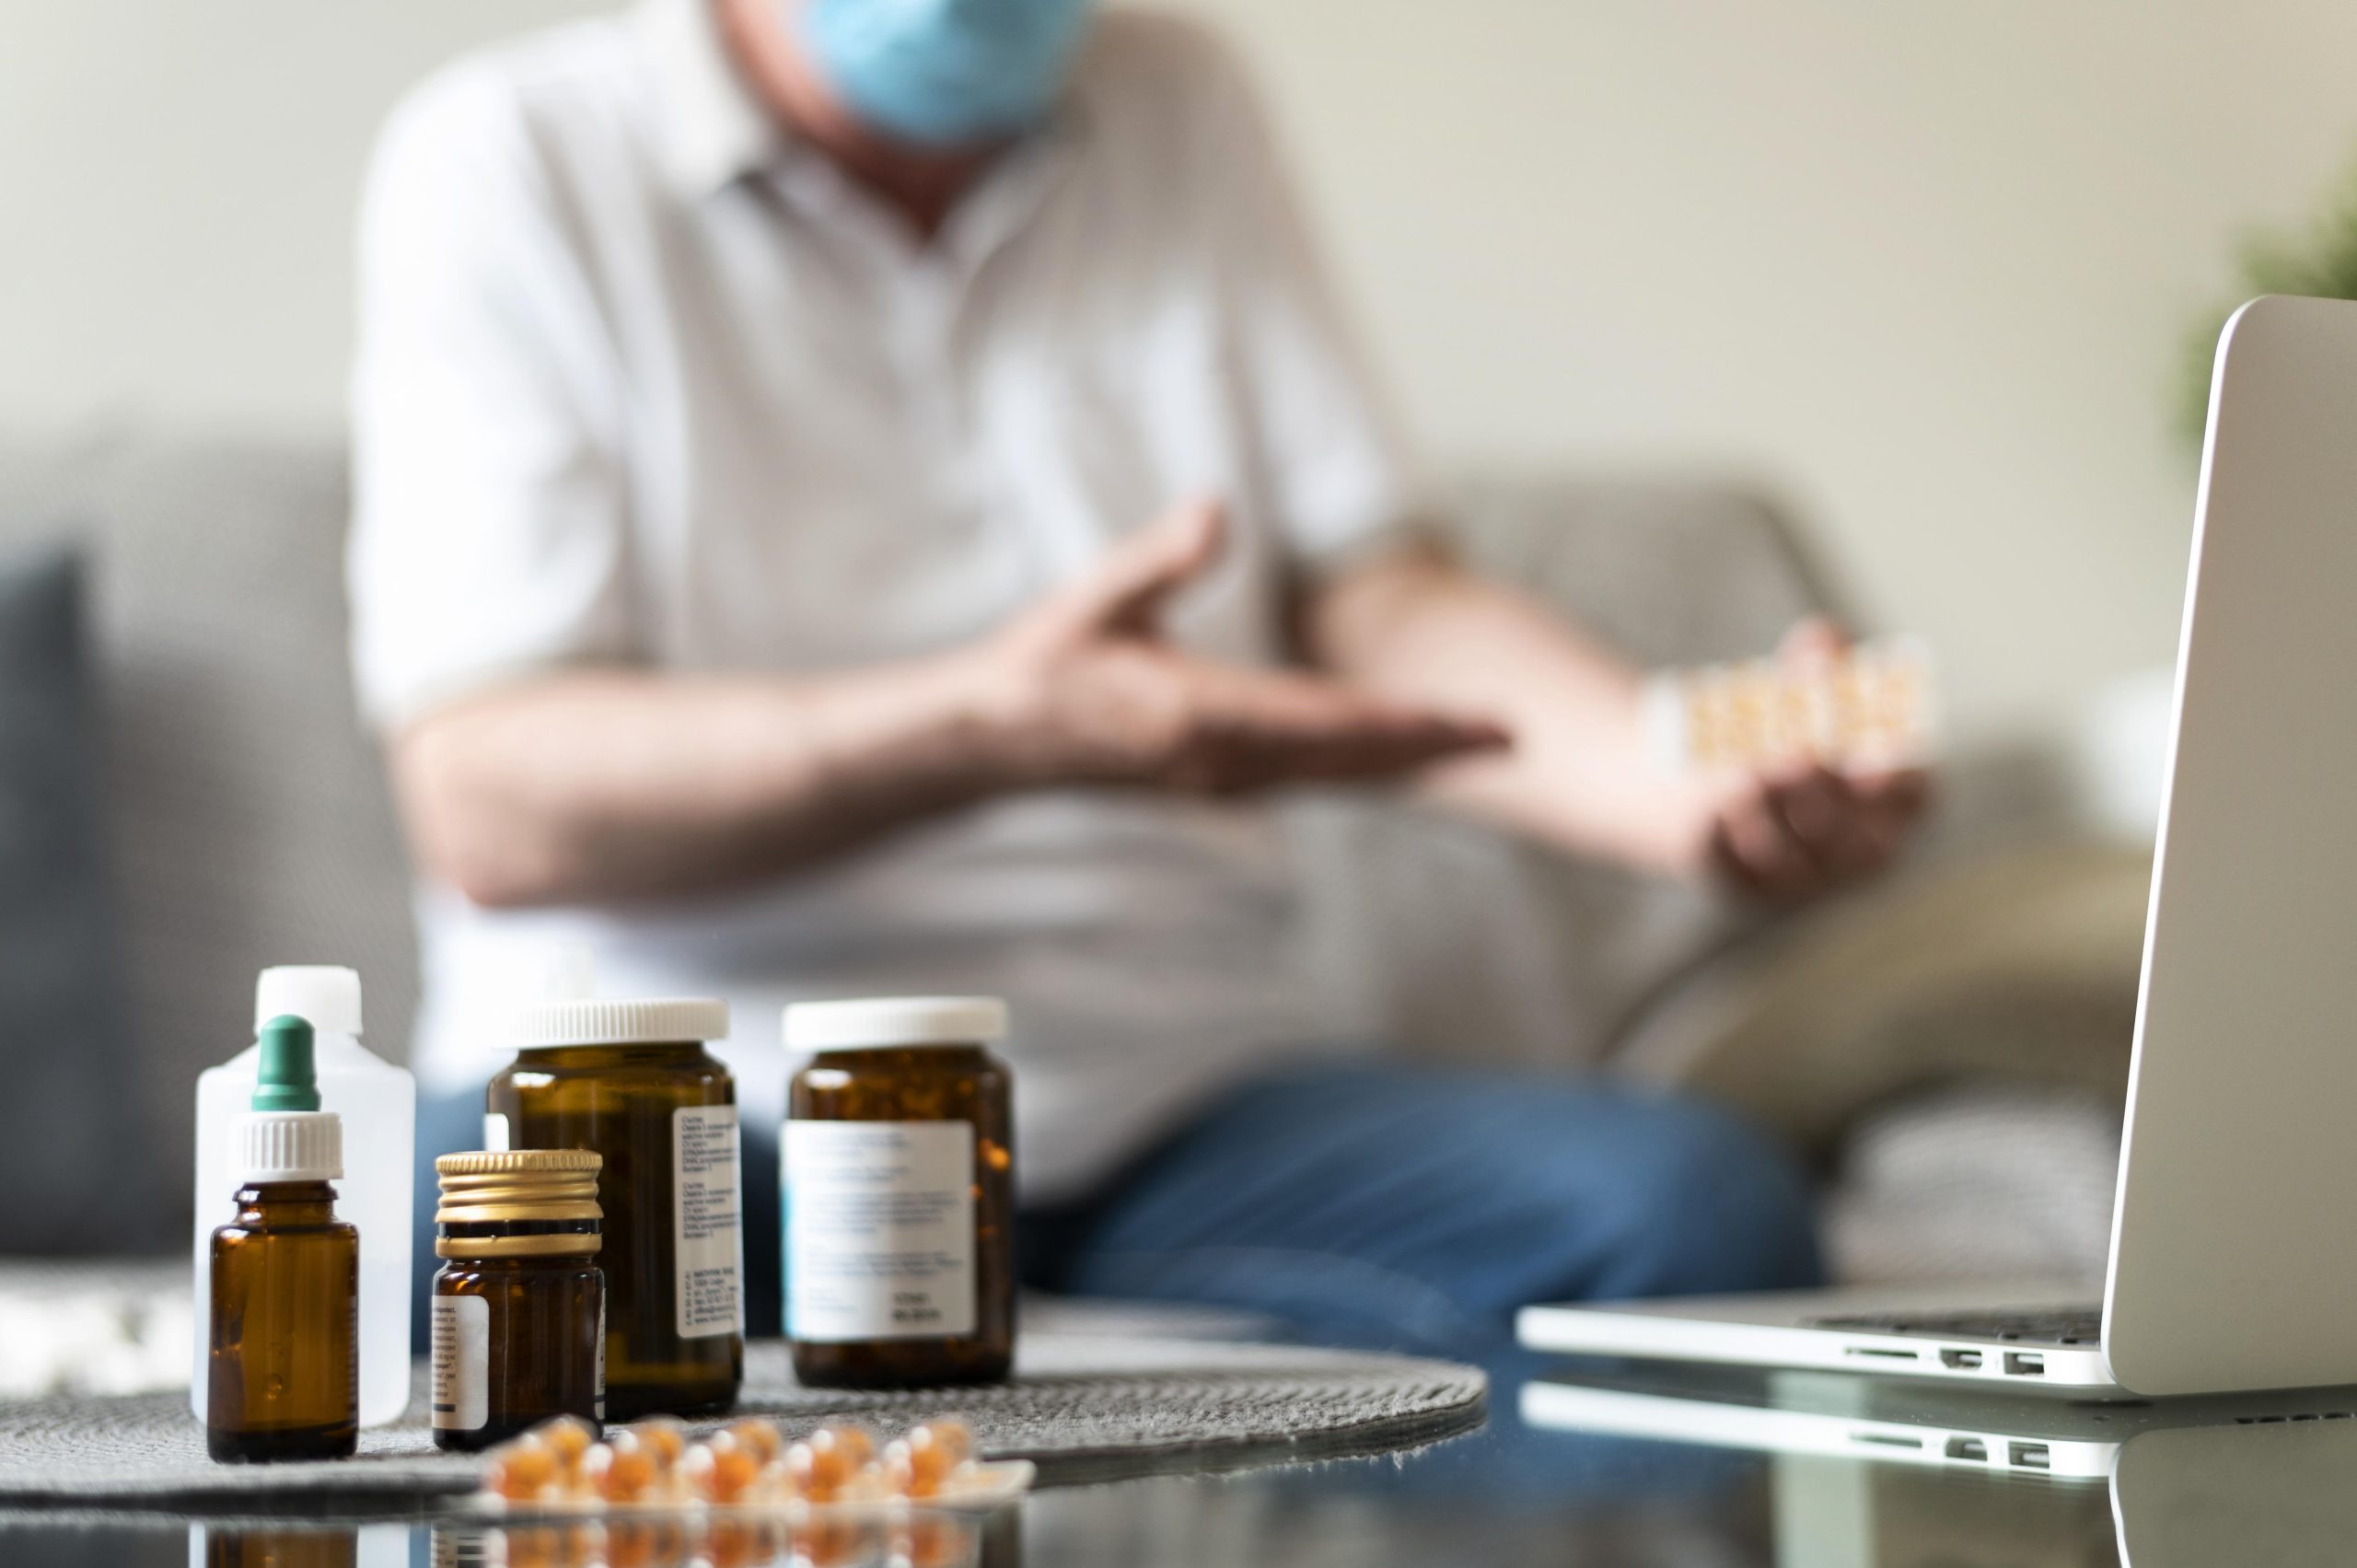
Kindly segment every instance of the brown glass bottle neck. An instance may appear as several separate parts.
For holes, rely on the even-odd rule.
[[[435,1251],[442,1259],[472,1262],[492,1260],[587,1260],[602,1249],[602,1230],[597,1220],[519,1220],[502,1222],[438,1225]]]
[[[448,1253],[436,1249],[447,1270],[460,1274],[514,1274],[542,1271],[567,1275],[598,1266],[599,1260],[594,1252],[570,1251],[524,1255],[478,1255],[472,1252]]]
[[[334,1220],[335,1189],[325,1180],[281,1182],[248,1182],[236,1194],[239,1222],[253,1224],[319,1224]]]

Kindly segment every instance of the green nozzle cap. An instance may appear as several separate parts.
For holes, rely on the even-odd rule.
[[[250,1105],[254,1111],[315,1111],[321,1109],[314,1060],[314,1032],[311,1024],[297,1016],[283,1015],[267,1021],[258,1032],[259,1059],[256,1087]]]

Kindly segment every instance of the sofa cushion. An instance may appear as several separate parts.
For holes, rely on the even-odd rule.
[[[159,1170],[137,1097],[122,998],[124,975],[105,853],[99,725],[86,654],[79,559],[62,545],[0,559],[0,1253],[115,1251],[169,1234]]]
[[[2023,1279],[2077,1284],[2089,1300],[2100,1295],[2109,1238],[2121,1127],[2121,1105],[2108,1096],[2002,1078],[1962,1081],[1925,1090],[1865,1112],[1844,1142],[1839,1184],[1828,1193],[1822,1218],[1829,1268],[1836,1279],[1849,1285],[1936,1280]]]
[[[112,842],[129,959],[127,996],[139,1070],[132,1088],[172,1184],[174,1222],[187,1224],[195,1074],[250,1043],[255,971],[273,962],[348,962],[363,971],[369,1043],[389,1056],[404,1056],[417,976],[404,862],[380,761],[356,719],[346,659],[342,563],[346,489],[342,445],[162,435],[125,427],[46,440],[0,438],[0,548],[52,533],[64,517],[90,567],[90,615]]]

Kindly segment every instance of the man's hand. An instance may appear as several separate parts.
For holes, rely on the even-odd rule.
[[[1026,613],[981,649],[1014,771],[1028,783],[1132,784],[1202,795],[1231,795],[1294,783],[1365,781],[1399,776],[1443,759],[1505,748],[1509,738],[1497,724],[1374,695],[1322,676],[1211,662],[1171,645],[1159,633],[1166,602],[1216,561],[1225,535],[1220,508],[1201,503],[1179,507],[1125,542],[1091,574]]]
[[[1699,857],[1707,867],[1749,893],[1779,902],[1803,900],[1878,870],[1895,854],[1926,805],[1928,778],[1921,770],[1842,773],[1811,763],[1759,774],[1728,786],[1712,802]],[[1845,645],[1839,632],[1822,621],[1802,622],[1785,638],[1779,658],[1804,666],[1839,656]]]

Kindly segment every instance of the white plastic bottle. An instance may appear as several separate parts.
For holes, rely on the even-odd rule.
[[[346,1176],[339,1190],[338,1213],[359,1229],[359,1415],[364,1427],[398,1421],[409,1404],[411,1383],[412,1242],[415,1148],[415,1086],[412,1074],[362,1047],[361,981],[354,970],[334,966],[284,966],[262,970],[256,988],[256,1025],[288,1013],[306,1019],[315,1028],[317,1076],[323,1109],[342,1117]],[[222,1194],[237,1190],[238,1173],[238,1126],[255,1087],[258,1048],[250,1047],[232,1060],[201,1074],[196,1092],[195,1319],[191,1408],[201,1422],[207,1414],[210,1235],[220,1223]]]

